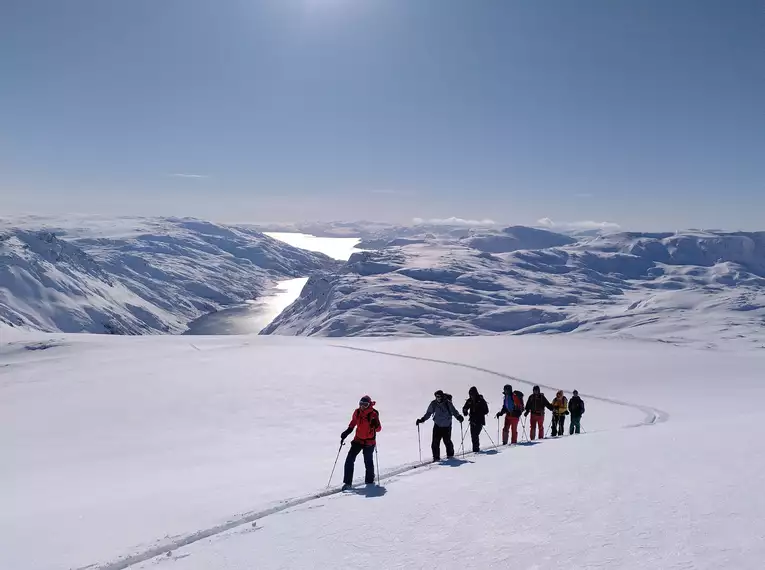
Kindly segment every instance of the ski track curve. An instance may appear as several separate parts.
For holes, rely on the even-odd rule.
[[[469,364],[426,357],[410,355],[344,345],[330,345],[337,348],[369,353],[433,363],[477,371],[515,382],[533,386],[537,385],[547,390],[556,391],[562,388],[522,379],[517,377],[478,366]],[[642,423],[621,427],[638,427],[665,422],[669,419],[669,414],[657,408],[626,402],[620,400],[583,393],[579,391],[580,396],[610,404],[637,409],[647,415]]]
[[[80,567],[73,570],[123,570],[137,564],[157,557],[207,538],[313,501],[340,494],[340,487],[335,487],[301,497],[284,500],[267,509],[248,513],[218,525],[197,531],[157,545],[138,553],[122,557],[115,561],[103,564],[92,564]],[[555,390],[559,389],[549,385],[531,382],[514,376],[478,366],[469,364],[432,358],[338,344],[328,345],[335,348],[375,354],[398,358],[413,360],[472,370],[530,386],[537,385],[547,390]],[[668,421],[670,414],[660,409],[580,392],[583,397],[605,403],[637,409],[646,414],[643,422],[618,428],[622,429],[648,426]],[[398,475],[420,469],[424,471],[440,467],[440,464],[426,461],[402,465],[387,471],[379,477],[379,481],[387,481]],[[485,449],[502,452],[506,446],[496,445]],[[462,458],[477,455],[471,452],[464,454]],[[597,433],[593,431],[581,435]]]

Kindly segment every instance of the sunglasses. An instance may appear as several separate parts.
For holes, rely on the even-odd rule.
[[[361,408],[368,408],[370,404],[368,403],[370,402],[362,401],[358,403]]]

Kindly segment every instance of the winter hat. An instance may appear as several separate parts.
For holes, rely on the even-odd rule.
[[[365,395],[359,400],[359,405],[365,404],[370,405],[373,403],[371,397],[367,395]]]
[[[561,397],[564,395],[563,390],[559,390],[556,394],[556,396]]]
[[[444,392],[441,390],[437,390],[434,394],[435,397],[444,397]]]
[[[574,396],[578,396],[578,390],[574,390],[573,393]]]
[[[474,386],[472,386],[469,390],[469,395],[472,396],[478,396],[479,394],[477,388]]]
[[[512,393],[512,386],[508,384],[506,384],[503,389],[503,393],[508,394]]]
[[[535,393],[540,392],[540,387],[538,386],[534,386],[533,388],[533,392]]]

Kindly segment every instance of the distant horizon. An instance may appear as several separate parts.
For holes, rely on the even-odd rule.
[[[120,215],[74,212],[63,214],[50,214],[26,212],[17,214],[0,213],[0,224],[13,225],[13,220],[39,221],[43,223],[68,222],[76,226],[77,220],[87,221],[104,220],[194,220],[229,226],[253,226],[265,232],[284,232],[309,233],[310,227],[302,231],[298,226],[317,225],[326,225],[329,229],[333,224],[358,225],[361,230],[363,225],[390,227],[428,227],[435,226],[501,230],[510,227],[526,227],[560,233],[580,233],[598,231],[605,233],[633,232],[642,233],[672,233],[688,231],[733,233],[738,232],[756,233],[765,231],[765,225],[756,228],[709,226],[693,226],[654,228],[647,228],[638,226],[626,227],[614,222],[576,221],[555,221],[548,219],[541,219],[534,222],[517,222],[486,219],[472,220],[456,217],[440,219],[426,219],[414,217],[406,221],[362,219],[324,219],[278,220],[219,219],[194,216],[165,214],[151,215],[138,215],[128,214]]]

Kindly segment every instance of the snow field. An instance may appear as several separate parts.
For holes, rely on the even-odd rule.
[[[729,438],[724,430],[705,430],[708,422],[700,421],[676,426],[668,423],[637,430],[620,430],[550,441],[531,447],[519,447],[495,456],[480,456],[463,465],[407,474],[384,483],[387,492],[383,496],[343,495],[322,499],[258,521],[256,527],[244,526],[173,552],[167,559],[159,558],[136,565],[137,569],[164,568],[166,560],[179,570],[219,568],[227,570],[309,568],[505,568],[542,569],[565,568],[759,569],[765,549],[762,538],[761,515],[765,500],[755,489],[765,483],[762,470],[752,469],[750,443],[743,438]],[[749,430],[758,427],[751,417],[734,420],[735,428]]]
[[[160,337],[124,338],[61,335],[45,341],[52,347],[38,351],[41,341],[22,340],[2,346],[0,376],[0,445],[7,459],[0,474],[4,508],[0,516],[0,567],[24,569],[70,568],[113,561],[182,535],[218,525],[242,514],[267,508],[285,499],[323,490],[339,445],[339,437],[361,395],[368,393],[377,401],[383,424],[379,448],[381,472],[418,460],[415,419],[422,415],[436,388],[451,391],[459,408],[473,383],[487,397],[492,415],[499,409],[504,378],[472,369],[369,352],[374,350],[455,360],[462,342],[409,340],[392,341],[346,340],[342,343],[366,351],[348,350],[329,340],[257,337]],[[539,349],[516,339],[477,339],[465,348],[473,363],[490,363],[502,372],[530,369],[551,351],[565,350],[565,344],[542,341]],[[583,426],[589,433],[638,424],[647,418],[642,410],[588,400]],[[557,377],[541,374],[528,378],[571,389],[571,369]],[[428,458],[431,423],[422,427],[423,459]],[[496,423],[491,415],[487,430],[496,439]],[[514,387],[530,394],[530,385],[513,381]],[[342,456],[333,483],[341,483]]]

